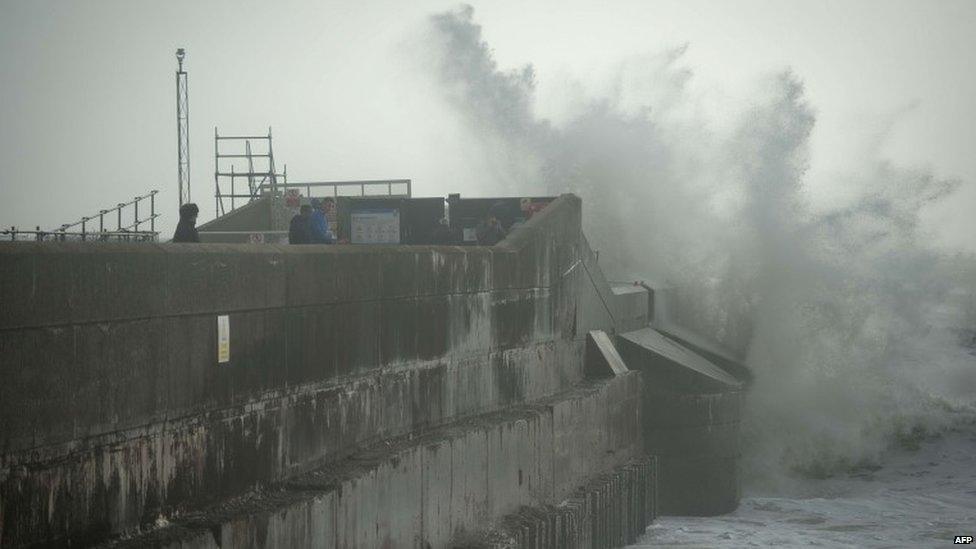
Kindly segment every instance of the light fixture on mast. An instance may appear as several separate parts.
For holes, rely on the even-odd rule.
[[[178,61],[178,70],[176,74],[177,96],[177,120],[178,142],[178,172],[179,202],[180,206],[191,201],[190,194],[190,171],[189,148],[188,102],[187,79],[187,74],[183,69],[183,61],[185,57],[185,51],[183,47],[176,50],[176,57]]]

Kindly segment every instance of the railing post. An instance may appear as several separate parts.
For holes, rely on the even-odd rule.
[[[116,209],[117,213],[117,232],[121,232],[122,228],[122,209],[124,205],[124,204],[119,203],[121,204],[118,204]]]
[[[83,216],[81,224],[82,228],[82,241],[86,241],[86,226],[88,218]]]
[[[155,195],[157,191],[153,190],[150,194],[151,208],[151,216],[150,220],[151,226],[151,232],[155,233],[155,227],[154,229],[155,221]]]
[[[138,204],[141,197],[136,197],[134,201],[134,229],[137,233],[139,231],[139,227],[140,221],[139,222]]]

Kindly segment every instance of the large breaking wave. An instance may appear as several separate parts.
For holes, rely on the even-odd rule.
[[[947,256],[928,245],[918,216],[927,204],[952,197],[962,183],[886,161],[875,153],[839,176],[854,189],[855,200],[816,210],[808,204],[809,140],[817,119],[798,76],[786,70],[759,82],[748,106],[729,105],[722,122],[710,117],[688,85],[692,75],[682,61],[686,46],[617,63],[601,92],[578,102],[564,120],[554,124],[534,115],[535,73],[531,66],[505,71],[498,67],[469,6],[430,17],[425,43],[432,74],[447,103],[460,115],[491,170],[480,184],[485,195],[576,192],[584,200],[586,230],[609,274],[619,280],[647,279],[673,287],[677,297],[671,313],[679,323],[708,335],[743,353],[757,377],[749,398],[747,464],[767,480],[775,470],[822,473],[872,460],[892,441],[925,430],[939,430],[971,402],[976,383],[976,359],[963,340],[973,337],[960,329],[976,327],[972,257]]]

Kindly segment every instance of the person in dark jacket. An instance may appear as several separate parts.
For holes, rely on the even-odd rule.
[[[177,243],[199,243],[200,241],[198,232],[195,225],[199,210],[198,206],[194,203],[186,203],[181,206],[179,210],[180,219],[173,237],[172,242]]]
[[[309,205],[301,205],[300,212],[291,219],[289,230],[289,244],[307,244],[311,243],[311,219],[312,207]]]
[[[506,232],[498,216],[500,215],[500,208],[493,206],[488,214],[476,228],[476,234],[478,245],[493,246],[505,238]]]

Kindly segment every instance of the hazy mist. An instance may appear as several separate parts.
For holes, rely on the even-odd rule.
[[[485,195],[486,174],[499,167],[474,151],[480,136],[464,123],[425,72],[425,18],[457,6],[450,2],[280,3],[234,2],[4,2],[0,3],[0,161],[4,167],[0,189],[0,224],[52,228],[154,188],[160,190],[164,232],[172,229],[176,206],[175,48],[186,47],[189,76],[193,193],[205,220],[213,213],[213,126],[226,133],[274,130],[277,163],[287,163],[290,180],[412,177],[417,194],[441,195],[454,191]],[[473,5],[499,66],[506,70],[532,63],[535,85],[532,112],[557,124],[574,117],[581,100],[611,90],[619,66],[680,49],[697,108],[717,123],[751,104],[756,81],[790,66],[818,120],[809,137],[810,165],[805,192],[815,206],[858,197],[847,175],[852,159],[869,154],[924,168],[941,178],[975,181],[976,59],[967,53],[976,49],[976,6],[971,2],[626,2],[612,4],[571,2],[495,2]],[[941,243],[973,249],[975,190],[967,183],[955,200],[926,209],[922,217]]]

